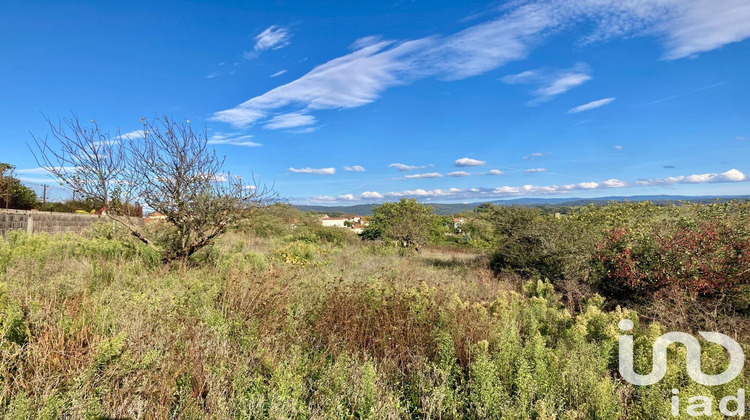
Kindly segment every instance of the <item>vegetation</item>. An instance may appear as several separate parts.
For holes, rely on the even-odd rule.
[[[419,246],[430,245],[435,246],[457,244],[459,236],[455,235],[454,223],[451,217],[434,214],[433,207],[419,203],[414,199],[403,199],[398,202],[386,203],[373,207],[373,214],[360,236],[363,240],[381,240],[393,243],[403,248],[415,247],[418,251]]]
[[[364,239],[381,239],[394,242],[403,247],[412,247],[426,244],[428,239],[433,217],[433,208],[420,203],[415,199],[402,198],[400,201],[384,203],[374,208],[372,218],[369,224],[362,233]]]
[[[750,273],[747,269],[750,256],[750,203],[729,202],[706,205],[684,204],[660,206],[645,202],[583,207],[571,210],[567,215],[557,216],[531,208],[483,205],[467,216],[468,220],[464,227],[470,238],[469,244],[486,250],[491,256],[491,267],[497,272],[513,272],[527,278],[537,276],[548,279],[576,306],[580,300],[596,292],[607,298],[609,308],[614,308],[617,304],[637,306],[659,320],[675,327],[690,328],[697,326],[690,319],[705,319],[705,315],[698,312],[720,309],[722,313],[750,315]],[[665,310],[665,304],[681,310]],[[729,317],[744,327],[746,322]]]
[[[9,208],[25,210],[33,208],[37,202],[36,194],[29,188],[23,185],[20,180],[15,177],[13,173],[16,168],[12,165],[0,162],[0,208],[7,209]]]
[[[647,203],[580,208],[561,218],[534,210],[488,206],[468,216],[472,232],[463,246],[422,247],[420,253],[401,253],[396,245],[380,241],[363,241],[346,229],[321,227],[318,219],[281,203],[254,209],[252,216],[186,260],[161,265],[161,255],[117,224],[102,224],[83,236],[12,233],[0,244],[0,416],[7,418],[436,418],[584,419],[669,418],[672,388],[679,388],[683,414],[691,396],[701,395],[719,399],[750,385],[749,369],[727,385],[705,388],[690,381],[684,369],[684,350],[671,351],[667,376],[655,386],[636,387],[619,378],[616,323],[626,318],[634,321],[636,371],[650,371],[652,343],[666,331],[716,330],[737,338],[746,349],[750,346],[748,318],[739,299],[748,279],[740,268],[747,257],[748,204],[732,203],[703,206],[658,207]],[[721,346],[704,343],[703,368],[707,373],[722,371],[727,359]],[[708,311],[711,303],[731,302],[726,311]],[[682,260],[675,246],[695,255],[697,260]],[[710,275],[714,282],[709,289],[698,274]],[[688,290],[679,299],[669,290]],[[633,266],[638,276],[618,269]],[[640,293],[621,293],[623,286]]]
[[[269,191],[255,183],[248,185],[240,178],[224,172],[223,167],[224,161],[209,147],[207,134],[194,131],[189,122],[175,122],[165,116],[152,122],[142,117],[141,139],[124,138],[119,134],[113,137],[101,130],[94,120],[90,126],[83,125],[76,116],[57,125],[48,120],[53,140],[35,138],[39,163],[63,184],[87,199],[103,203],[107,216],[128,229],[134,237],[161,253],[163,262],[187,258],[211,243],[228,229],[247,217],[250,211],[269,197]],[[166,225],[162,229],[146,230],[130,219],[140,209],[139,200],[165,216]]]

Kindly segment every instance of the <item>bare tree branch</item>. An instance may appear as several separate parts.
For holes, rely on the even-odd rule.
[[[47,118],[55,144],[51,144],[46,137],[42,139],[34,138],[38,154],[37,161],[64,184],[86,197],[100,200],[107,216],[129,229],[137,239],[159,250],[165,262],[189,257],[209,244],[227,229],[248,216],[250,210],[275,197],[271,190],[256,183],[246,186],[241,178],[223,171],[224,162],[208,144],[206,130],[195,132],[189,122],[175,122],[166,117],[152,120],[140,119],[143,126],[142,138],[124,138],[119,134],[114,138],[101,131],[94,120],[90,128],[82,126],[76,116],[56,126]],[[132,210],[139,201],[164,215],[171,229],[168,234],[157,238],[131,219]]]

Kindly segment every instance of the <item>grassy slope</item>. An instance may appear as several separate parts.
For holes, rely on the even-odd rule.
[[[743,376],[728,386],[711,389],[685,388],[684,369],[672,369],[663,383],[647,389],[634,389],[616,377],[616,322],[624,316],[636,317],[627,311],[604,313],[595,298],[584,313],[571,316],[546,284],[532,282],[523,287],[511,279],[496,279],[474,255],[429,250],[419,255],[398,255],[395,249],[352,242],[339,245],[293,237],[262,239],[230,234],[197,266],[161,268],[147,250],[98,235],[87,237],[14,236],[0,246],[0,415],[9,418],[98,418],[499,418],[667,418],[672,386],[683,387],[683,401],[692,393],[723,396],[749,380]],[[643,326],[638,366],[647,367],[648,343],[663,332],[656,326]]]

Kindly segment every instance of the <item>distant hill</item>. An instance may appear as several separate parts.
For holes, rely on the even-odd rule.
[[[541,206],[550,207],[570,207],[594,204],[605,204],[612,201],[626,201],[635,202],[648,201],[658,204],[666,204],[680,201],[684,202],[699,203],[724,202],[732,200],[750,200],[750,195],[732,196],[691,196],[669,195],[647,195],[643,196],[615,196],[592,198],[557,197],[553,198],[523,198],[489,201],[494,204],[501,205]],[[372,214],[372,209],[376,204],[359,204],[361,205],[344,206],[296,205],[295,207],[302,211],[309,211],[321,213],[346,213],[366,216]],[[433,206],[436,214],[445,215],[450,215],[472,210],[485,202],[477,202],[473,203],[425,203]]]

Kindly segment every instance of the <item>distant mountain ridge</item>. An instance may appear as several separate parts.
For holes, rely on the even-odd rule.
[[[661,204],[683,201],[684,202],[699,203],[724,202],[732,200],[750,200],[750,195],[722,196],[692,196],[670,195],[645,195],[641,196],[614,196],[591,198],[558,197],[552,198],[523,198],[466,203],[424,203],[434,207],[435,214],[450,215],[472,210],[482,204],[488,202],[500,205],[543,206],[551,206],[570,207],[592,204],[602,204],[613,201],[624,201],[637,202],[648,201]],[[323,213],[345,213],[366,216],[372,214],[372,208],[377,204],[358,204],[360,205],[342,206],[307,205],[295,205],[299,210]]]

